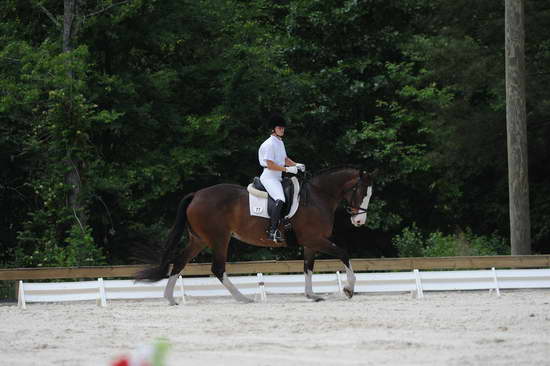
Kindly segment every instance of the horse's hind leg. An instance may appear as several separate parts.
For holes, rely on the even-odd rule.
[[[314,294],[312,286],[312,277],[316,252],[313,249],[305,247],[304,250],[304,264],[305,286],[305,295],[308,299],[312,299],[316,302],[325,300],[323,298]]]
[[[178,278],[180,274],[183,270],[186,264],[194,258],[206,245],[200,242],[197,237],[190,233],[190,239],[188,244],[184,250],[182,256],[178,258],[176,262],[171,269],[169,275],[170,276],[164,291],[164,297],[168,300],[170,305],[178,305],[174,298],[174,289]]]
[[[175,300],[174,295],[173,295],[176,282],[179,276],[179,272],[178,274],[172,275],[169,278],[164,291],[164,298],[166,298],[171,306],[174,305],[178,305],[178,304]]]
[[[219,280],[223,285],[230,293],[234,299],[240,302],[247,303],[254,302],[253,300],[243,295],[232,283],[229,279],[225,270],[225,266],[227,258],[227,249],[229,238],[224,246],[215,248],[214,253],[212,267],[212,271]]]

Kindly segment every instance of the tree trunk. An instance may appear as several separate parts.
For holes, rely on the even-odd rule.
[[[72,157],[69,148],[65,161],[68,167],[68,171],[65,176],[65,182],[72,187],[68,193],[67,202],[68,206],[72,209],[73,213],[79,224],[82,228],[86,223],[86,219],[82,211],[81,192],[80,166],[81,164]],[[71,52],[74,48],[74,42],[76,38],[78,30],[78,19],[80,7],[80,0],[64,0],[63,44],[63,52]],[[67,90],[67,94],[69,98],[67,109],[67,116],[69,123],[73,122],[72,99],[71,90]],[[74,79],[74,74],[70,66],[67,71],[69,79]]]
[[[524,41],[525,37],[524,26],[524,0],[505,0],[505,33],[506,67],[506,103],[508,162],[509,188],[510,232],[512,255],[520,255],[531,254],[528,171],[527,134],[526,129],[525,77]]]
[[[69,52],[73,50],[74,46],[73,41],[76,36],[77,30],[77,21],[79,6],[79,0],[64,0],[64,12],[63,35],[63,52]]]

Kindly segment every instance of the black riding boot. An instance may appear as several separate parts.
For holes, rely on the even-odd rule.
[[[282,240],[281,234],[278,228],[279,221],[282,207],[283,207],[284,203],[282,200],[276,200],[273,209],[271,216],[271,220],[270,227],[268,234],[269,240],[273,240],[275,242],[281,242]]]

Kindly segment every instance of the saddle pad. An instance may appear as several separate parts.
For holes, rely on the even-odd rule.
[[[268,199],[263,197],[259,197],[255,195],[249,193],[249,197],[250,213],[252,216],[256,216],[260,217],[269,218],[268,211]]]
[[[250,192],[253,191],[250,185],[248,189],[249,193],[249,198],[250,214],[253,216],[268,218],[270,218],[268,211],[268,198],[264,197],[260,197],[255,195]],[[294,186],[294,191],[292,203],[289,213],[285,218],[290,219],[296,212],[298,208],[299,204],[299,198],[300,186],[297,178],[292,176],[291,180]]]

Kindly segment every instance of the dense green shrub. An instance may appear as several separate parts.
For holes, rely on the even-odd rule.
[[[55,239],[43,240],[27,247],[34,249],[31,253],[26,252],[23,245],[16,248],[15,253],[15,263],[17,267],[26,267],[77,266],[89,266],[106,264],[106,259],[101,249],[96,246],[91,234],[91,230],[90,226],[82,227],[75,223],[68,231],[66,241],[60,245]]]
[[[400,257],[420,257],[424,255],[423,246],[424,239],[422,234],[414,223],[410,228],[406,227],[403,229],[402,234],[396,236],[392,239],[393,245],[397,247]]]
[[[438,231],[425,235],[414,223],[411,227],[407,227],[398,235],[393,238],[392,242],[397,247],[400,257],[422,257],[471,256],[504,255],[510,254],[510,247],[507,240],[495,234],[487,236],[481,235],[475,235],[469,228],[464,231],[460,231],[455,234],[446,235]]]

